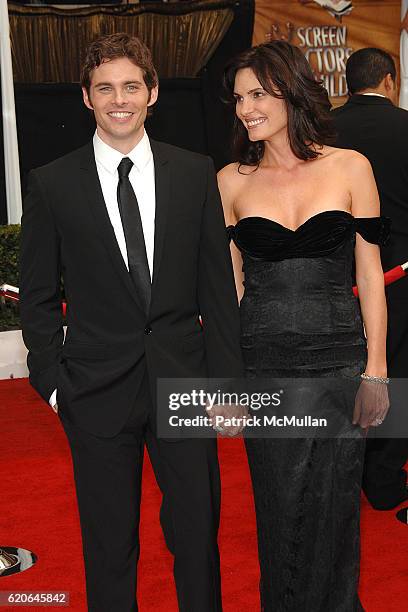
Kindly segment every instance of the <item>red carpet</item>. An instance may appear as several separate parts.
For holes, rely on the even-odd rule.
[[[68,447],[63,431],[56,416],[35,394],[25,380],[0,381],[0,481],[1,485],[0,530],[0,546],[19,546],[34,551],[40,558],[34,567],[21,574],[0,578],[0,590],[70,591],[70,609],[79,612],[85,611],[84,582],[78,517],[76,508]],[[224,612],[259,612],[255,521],[247,466],[242,440],[222,440],[219,446],[223,487],[223,505],[220,544],[222,563]],[[363,499],[362,535],[361,599],[367,612],[400,612],[408,607],[408,527],[395,520],[395,512],[374,512]],[[149,465],[146,461],[142,512],[141,535],[142,550],[139,571],[139,598],[141,611],[177,612],[172,574],[172,560],[164,545],[158,522],[160,497]]]

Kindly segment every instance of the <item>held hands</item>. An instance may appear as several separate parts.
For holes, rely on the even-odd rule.
[[[57,415],[58,413],[58,405],[57,403],[51,406],[53,410]]]
[[[245,426],[246,419],[248,416],[248,410],[246,406],[242,406],[238,404],[220,404],[206,408],[207,414],[211,419],[211,424],[214,430],[224,437],[233,437],[241,433]]]
[[[362,380],[356,395],[353,417],[353,424],[357,424],[363,429],[368,429],[369,427],[381,425],[387,415],[390,405],[389,400],[387,384],[378,383],[366,380]]]

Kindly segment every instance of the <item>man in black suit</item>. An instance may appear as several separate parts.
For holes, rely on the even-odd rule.
[[[158,439],[156,432],[156,384],[158,378],[240,377],[243,373],[239,343],[239,316],[227,236],[213,165],[209,158],[149,139],[143,127],[148,110],[158,96],[157,76],[149,51],[138,39],[124,34],[103,36],[90,45],[81,74],[85,106],[93,110],[98,128],[91,143],[31,173],[22,222],[21,267],[21,318],[32,385],[59,414],[71,447],[82,531],[89,611],[98,612],[128,612],[136,610],[136,567],[139,554],[138,531],[143,450],[145,441],[163,494],[162,521],[167,543],[174,555],[174,572],[180,611],[189,612],[221,611],[220,573],[217,540],[220,505],[220,481],[215,439]],[[67,300],[66,338],[63,342],[60,282],[62,276]]]
[[[356,150],[365,155],[371,162],[379,191],[381,203],[381,213],[391,218],[392,224],[390,244],[380,250],[384,271],[408,261],[408,112],[396,106],[397,100],[396,71],[394,61],[388,53],[376,48],[365,48],[357,51],[350,56],[346,68],[346,76],[350,97],[345,105],[334,110],[333,114],[338,134],[336,146]],[[408,498],[404,466],[408,458],[408,439],[368,439],[362,489],[374,508],[384,510],[391,509]],[[408,282],[404,279],[387,287],[388,322],[387,351],[388,373],[390,377],[408,378]]]

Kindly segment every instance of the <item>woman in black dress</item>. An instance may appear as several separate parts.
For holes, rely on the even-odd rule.
[[[350,437],[270,439],[246,439],[256,507],[261,575],[261,601],[264,612],[354,612],[363,610],[357,595],[359,570],[359,510],[364,441],[356,432],[382,422],[388,409],[385,348],[386,334],[386,307],[378,244],[384,240],[388,229],[387,220],[379,217],[379,199],[370,164],[360,153],[329,147],[332,131],[327,93],[314,76],[300,49],[282,41],[257,46],[235,58],[225,70],[225,85],[235,108],[235,161],[219,172],[219,183],[226,219],[232,241],[232,253],[241,313],[242,343],[247,378],[328,378],[353,381],[358,392],[349,403]],[[354,256],[360,303],[352,294],[352,265]]]

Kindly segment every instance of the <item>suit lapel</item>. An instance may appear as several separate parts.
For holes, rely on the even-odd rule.
[[[152,299],[154,288],[157,282],[163,250],[168,212],[170,201],[170,163],[164,147],[158,142],[151,140],[150,142],[153,154],[154,161],[155,181],[155,194],[156,200],[155,223],[154,254],[152,294]]]
[[[132,281],[118,245],[105,203],[97,171],[92,141],[83,148],[80,161],[82,187],[92,212],[96,227],[107,250],[118,275],[121,279],[129,292],[140,308],[140,303],[138,298],[136,289]]]

